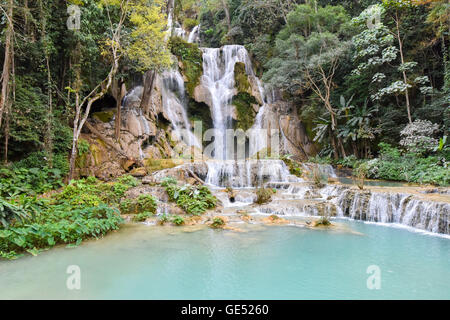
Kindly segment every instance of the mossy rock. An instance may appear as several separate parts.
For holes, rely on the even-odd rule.
[[[96,112],[92,114],[92,117],[104,123],[108,123],[112,121],[116,112],[115,110],[109,110],[105,111],[102,111]]]
[[[236,129],[241,129],[245,131],[249,129],[253,125],[256,114],[252,106],[253,105],[258,103],[255,97],[245,92],[240,92],[235,96],[234,96],[232,100],[232,104],[236,107],[237,114],[237,118]]]
[[[180,164],[177,163],[171,159],[146,159],[145,161],[145,165],[148,173],[150,173],[161,170],[166,169],[173,168]]]
[[[178,37],[172,37],[170,40],[170,44],[171,52],[182,62],[181,71],[183,75],[187,78],[186,89],[189,96],[193,98],[195,87],[199,85],[201,76],[203,73],[203,55],[197,44],[189,43]]]
[[[202,102],[198,102],[193,99],[189,99],[188,106],[188,111],[187,109],[189,119],[192,121],[201,121],[202,123],[202,135],[204,134],[207,129],[213,128],[213,122],[210,109],[208,105]]]
[[[237,89],[239,93],[251,93],[251,88],[250,83],[248,79],[248,77],[246,73],[245,64],[241,62],[237,62],[235,65],[234,72],[235,86]]]
[[[198,20],[189,18],[185,18],[183,21],[183,25],[184,29],[190,32],[194,29],[193,28],[199,24]]]

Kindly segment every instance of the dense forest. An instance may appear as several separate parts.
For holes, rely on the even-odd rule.
[[[87,129],[91,112],[101,110],[104,105],[120,109],[127,90],[140,83],[152,80],[154,73],[162,72],[175,64],[171,55],[182,56],[187,60],[202,47],[216,48],[232,44],[242,44],[249,52],[257,75],[292,105],[296,114],[305,125],[308,136],[316,144],[317,154],[311,156],[309,161],[332,164],[354,169],[356,174],[371,178],[443,185],[449,185],[450,149],[448,139],[450,124],[450,4],[445,0],[204,0],[2,0],[1,38],[0,151],[0,218],[6,226],[6,212],[17,210],[19,216],[27,216],[27,203],[33,202],[20,197],[37,195],[62,187],[77,177],[75,170],[77,160],[90,146],[80,137]],[[168,39],[167,21],[170,11],[184,30],[191,31],[200,24],[199,43],[188,46],[179,38]],[[72,208],[87,203],[98,205],[113,194],[111,202],[136,182],[126,180],[110,187],[91,198],[65,204]],[[83,190],[92,190],[88,181],[68,188],[54,202],[59,207],[70,194],[81,196]],[[101,231],[116,227],[116,221],[107,207],[101,207],[91,214],[111,218],[110,225],[101,226]],[[30,207],[42,209],[48,205],[35,199]],[[120,139],[120,116],[116,116],[116,140]],[[58,215],[67,209],[58,208]]]

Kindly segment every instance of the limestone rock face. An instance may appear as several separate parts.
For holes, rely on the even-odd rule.
[[[211,95],[209,91],[206,87],[201,84],[199,84],[199,85],[195,87],[193,97],[197,102],[202,102],[209,106],[211,109],[212,103],[212,99]]]

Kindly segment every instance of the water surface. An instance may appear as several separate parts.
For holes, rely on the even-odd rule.
[[[194,232],[190,229],[153,227],[140,224],[127,226],[101,240],[87,242],[76,248],[70,249],[59,247],[43,253],[36,257],[29,256],[13,261],[0,261],[0,298],[63,299],[351,299],[450,299],[450,239],[420,234],[406,230],[352,221],[343,222],[363,235],[329,231],[320,231],[290,226],[249,226],[247,232],[242,233],[204,229]],[[78,265],[81,270],[81,291],[66,289],[67,265]],[[381,290],[368,290],[366,283],[368,276],[366,270],[369,265],[378,265],[381,271]]]

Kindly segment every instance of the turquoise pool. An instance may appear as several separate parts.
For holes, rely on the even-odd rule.
[[[89,241],[74,249],[61,247],[45,252],[36,257],[29,256],[13,261],[0,261],[0,298],[63,299],[417,299],[450,299],[450,239],[422,234],[403,229],[343,220],[342,223],[362,234],[312,230],[291,226],[271,226],[251,225],[245,228],[246,232],[219,231],[210,229],[195,231],[190,228],[166,228],[141,225],[131,225],[98,241]],[[67,275],[66,270],[69,265],[77,265],[80,269],[81,290],[68,290],[66,286]],[[369,290],[366,283],[369,276],[366,272],[369,265],[379,266],[381,285],[380,290]]]

